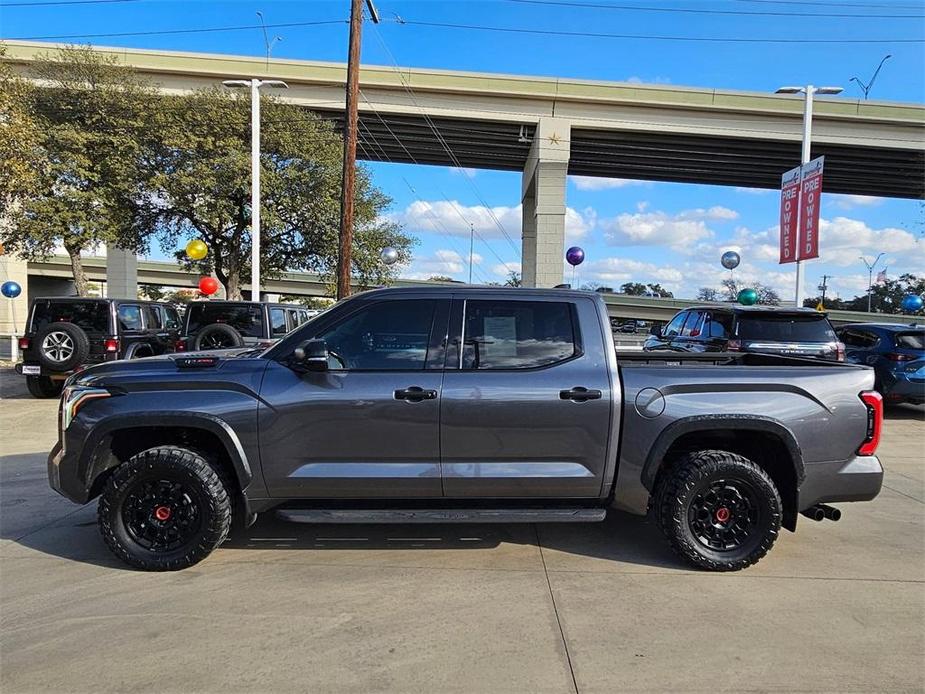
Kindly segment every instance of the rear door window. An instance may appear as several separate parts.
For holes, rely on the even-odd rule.
[[[716,338],[725,339],[732,333],[732,314],[721,312],[714,312],[708,315],[707,322],[704,329],[705,334],[711,338]]]
[[[74,324],[88,333],[110,334],[110,304],[105,301],[66,301],[42,300],[35,303],[32,320],[32,329],[35,333],[48,325],[57,322],[65,322]]]
[[[696,338],[701,336],[705,313],[701,312],[692,312],[689,313],[688,318],[685,323],[681,333],[681,337],[687,337]]]
[[[487,301],[466,301],[463,342],[462,369],[524,369],[551,365],[568,359],[578,353],[570,303],[553,302],[485,300]]]
[[[137,331],[142,329],[142,314],[141,307],[137,305],[123,304],[118,307],[118,319],[121,331]]]
[[[145,306],[143,309],[146,325],[148,330],[160,330],[163,326],[161,307],[157,306]]]
[[[823,343],[836,341],[836,335],[825,316],[763,313],[743,314],[739,316],[737,332],[740,339],[758,341],[787,342],[814,342]]]
[[[280,308],[274,308],[270,310],[271,332],[272,336],[276,337],[285,335],[288,331],[287,329],[286,314],[285,310]]]
[[[178,312],[174,307],[167,306],[163,307],[165,314],[164,326],[169,330],[178,330],[181,325],[181,320]]]
[[[847,328],[840,333],[841,341],[848,347],[853,347],[861,349],[869,349],[875,347],[879,341],[879,337],[875,334],[866,330]]]

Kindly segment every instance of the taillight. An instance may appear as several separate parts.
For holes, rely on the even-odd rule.
[[[104,341],[104,347],[105,351],[113,353],[118,352],[119,348],[119,340],[116,338],[109,338]]]
[[[883,417],[883,400],[880,394],[875,391],[866,391],[861,393],[859,397],[864,403],[867,409],[867,430],[864,440],[858,449],[857,454],[863,456],[870,456],[874,454],[879,444],[881,436]]]
[[[884,355],[888,360],[896,362],[901,362],[914,360],[916,358],[912,355],[899,353],[889,353]]]
[[[842,362],[846,360],[846,351],[845,344],[839,341],[840,342],[836,342],[836,361]]]
[[[187,351],[186,341],[182,339],[175,340],[174,349],[177,352],[183,352]]]
[[[742,347],[742,343],[741,340],[728,340],[727,347],[727,351],[740,351]]]
[[[25,350],[29,349],[30,343],[30,338],[26,337],[20,337],[18,340],[18,348],[21,350]]]

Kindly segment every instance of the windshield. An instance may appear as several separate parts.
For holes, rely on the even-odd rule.
[[[791,314],[776,315],[768,313],[752,315],[748,314],[739,316],[737,334],[740,339],[749,340],[799,342],[834,342],[836,338],[833,330],[827,319],[823,316],[799,316]]]
[[[195,334],[203,327],[216,323],[226,324],[232,327],[245,337],[263,337],[262,314],[261,309],[258,305],[244,304],[210,303],[195,303],[189,307],[188,334]]]
[[[902,348],[921,351],[925,351],[925,331],[909,331],[909,332],[896,333],[895,340],[897,347]]]
[[[109,304],[104,301],[66,301],[40,300],[35,303],[32,321],[32,330],[36,332],[49,324],[57,322],[66,322],[76,325],[88,333],[110,333],[110,319]]]

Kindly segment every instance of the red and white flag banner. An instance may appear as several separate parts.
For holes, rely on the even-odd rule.
[[[797,259],[802,260],[819,257],[819,235],[820,205],[822,189],[824,157],[819,157],[802,166],[802,183],[800,189],[800,229]]]
[[[797,167],[782,174],[780,209],[780,264],[795,262],[797,258],[797,238],[801,175],[801,167]]]

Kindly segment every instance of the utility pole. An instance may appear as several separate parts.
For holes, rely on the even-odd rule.
[[[473,263],[474,237],[474,225],[470,221],[470,240],[469,263],[469,273],[468,282],[471,286],[472,282]]]
[[[351,10],[347,72],[342,180],[341,216],[338,250],[338,264],[336,298],[339,300],[349,296],[351,289],[351,257],[354,221],[354,203],[356,148],[357,144],[359,76],[363,15],[363,0],[351,0]],[[379,16],[372,0],[365,0],[373,22],[378,24]]]
[[[271,80],[249,79],[251,80],[227,80],[222,82],[224,86],[230,88],[249,88],[251,101],[251,237],[252,244],[251,295],[251,301],[260,301],[260,232],[261,228],[260,211],[261,207],[260,152],[260,112],[260,88],[264,86],[283,89],[289,87],[284,81],[276,80]]]
[[[824,309],[825,306],[825,302],[827,286],[827,280],[832,278],[834,276],[825,275],[825,273],[822,277],[822,281],[818,288],[821,292],[821,302]]]
[[[782,87],[775,91],[779,94],[793,94],[802,93],[804,97],[804,108],[802,146],[801,164],[805,165],[810,161],[811,153],[811,141],[813,106],[813,98],[815,94],[839,94],[844,90],[840,87],[816,87],[810,84],[804,87]],[[795,304],[798,308],[802,306],[803,301],[805,269],[802,261],[796,260],[796,267]],[[804,223],[798,216],[797,225],[797,249],[801,247],[803,232],[802,227]],[[802,186],[802,173],[801,175],[801,188]]]
[[[873,263],[868,263],[865,257],[861,256],[860,258],[867,268],[869,272],[869,279],[867,295],[868,297],[868,307],[867,312],[871,314],[871,303],[872,281],[873,272],[877,264],[884,254],[881,252],[875,259]]]

